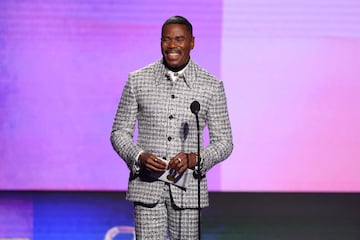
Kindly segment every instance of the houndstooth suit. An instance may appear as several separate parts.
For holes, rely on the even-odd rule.
[[[190,105],[195,99],[200,103],[199,122],[201,133],[207,123],[208,125],[210,137],[210,146],[204,147],[200,138],[202,165],[201,171],[203,175],[216,164],[227,158],[233,150],[231,129],[227,109],[223,83],[203,69],[191,60],[184,73],[177,81],[173,82],[166,76],[167,70],[161,60],[158,61],[130,74],[123,91],[112,128],[111,141],[114,149],[126,163],[130,171],[127,199],[136,202],[147,204],[155,204],[160,200],[165,183],[147,177],[144,171],[139,171],[135,164],[136,158],[141,151],[146,151],[152,153],[161,158],[169,160],[179,152],[197,152],[197,140],[196,119],[190,110]],[[197,208],[197,178],[192,178],[186,190],[172,185],[170,189],[173,201],[179,208]],[[206,178],[201,179],[201,207],[208,207],[208,194]],[[132,141],[136,124],[138,120],[138,133],[137,142]],[[187,123],[189,130],[187,136],[183,136],[183,127]]]

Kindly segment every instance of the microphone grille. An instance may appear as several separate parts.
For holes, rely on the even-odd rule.
[[[192,102],[190,106],[191,111],[193,114],[197,114],[199,112],[200,108],[200,104],[199,102],[195,100],[195,101]]]

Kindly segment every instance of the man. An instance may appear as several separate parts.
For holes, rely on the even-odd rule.
[[[130,171],[127,199],[134,202],[136,239],[165,239],[168,233],[171,239],[189,239],[193,240],[198,238],[198,174],[188,175],[188,183],[186,187],[179,186],[153,177],[153,173],[161,174],[168,168],[173,169],[180,177],[188,169],[194,169],[197,165],[197,127],[195,115],[190,111],[190,105],[195,100],[199,102],[201,107],[198,113],[199,123],[201,133],[207,123],[209,129],[210,143],[207,147],[203,146],[201,137],[200,165],[201,163],[200,202],[201,208],[208,206],[208,194],[205,173],[218,163],[225,159],[231,154],[233,147],[231,129],[227,109],[223,83],[193,62],[190,56],[190,52],[194,47],[194,37],[192,31],[192,26],[188,20],[180,16],[174,16],[165,21],[162,27],[161,45],[162,59],[130,74],[122,95],[116,114],[111,135],[111,141],[114,149],[126,163]],[[138,123],[138,134],[137,143],[134,142],[133,137],[136,119]]]

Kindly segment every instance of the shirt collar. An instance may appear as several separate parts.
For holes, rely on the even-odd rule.
[[[188,66],[188,63],[183,69],[177,72],[174,72],[170,70],[168,70],[166,74],[167,76],[168,77],[174,82],[178,80],[179,78],[183,78],[184,76],[183,74]]]
[[[179,76],[179,80],[184,80],[187,85],[189,88],[193,88],[195,83],[196,77],[195,64],[190,58],[189,62],[185,68],[178,72]],[[171,81],[171,77],[170,79],[169,76],[171,71],[167,69],[163,63],[162,59],[156,62],[154,71],[156,78],[156,80],[155,81],[157,85],[165,81]]]

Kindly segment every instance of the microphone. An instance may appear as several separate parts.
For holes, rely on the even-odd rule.
[[[197,170],[193,172],[195,173],[194,177],[197,177],[198,183],[198,208],[198,239],[200,240],[201,238],[201,218],[200,195],[200,183],[201,179],[200,166],[201,157],[200,156],[200,133],[199,120],[198,113],[200,110],[200,103],[196,100],[192,102],[190,106],[191,112],[195,115],[196,119],[197,129],[197,157],[198,155],[197,164]]]
[[[199,113],[200,108],[200,104],[199,102],[195,100],[195,101],[192,102],[190,106],[191,112],[196,115],[197,115],[198,111]]]
[[[200,129],[199,124],[198,113],[200,110],[200,104],[199,102],[195,100],[195,101],[192,102],[190,106],[191,112],[195,115],[196,119],[197,126],[198,136],[199,134]]]

